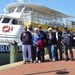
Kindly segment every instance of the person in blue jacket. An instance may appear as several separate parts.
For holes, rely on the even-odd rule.
[[[38,31],[38,28],[34,28],[34,32],[32,36],[33,48],[33,54],[34,60],[33,58],[33,63],[36,63],[36,52],[38,55],[38,61],[40,64],[41,60],[41,55],[40,51],[42,51],[38,49],[38,44],[39,46],[38,41],[43,39],[41,39],[41,35]]]

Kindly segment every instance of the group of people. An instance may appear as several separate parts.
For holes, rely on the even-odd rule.
[[[63,53],[62,49],[62,45],[64,46],[65,60],[66,61],[70,60],[69,59],[68,52],[68,48],[70,51],[70,58],[73,62],[74,58],[73,57],[72,44],[72,40],[73,36],[70,32],[67,27],[64,27],[64,31],[63,32],[59,30],[58,26],[55,26],[55,31],[52,31],[54,30],[50,27],[48,27],[48,30],[46,32],[42,30],[42,26],[40,25],[39,24],[38,28],[35,28],[33,29],[32,25],[30,25],[28,26],[30,27],[24,26],[24,32],[21,33],[21,37],[20,38],[22,42],[22,51],[23,59],[24,63],[22,64],[26,64],[26,62],[30,63],[32,59],[33,64],[34,63],[38,62],[36,60],[36,57],[38,57],[38,61],[40,64],[40,62],[44,62],[45,60],[44,56],[45,52],[44,48],[47,47],[49,55],[49,61],[55,61],[59,60],[59,57],[61,61],[63,58],[62,53]],[[59,56],[58,54],[60,54],[60,58]]]

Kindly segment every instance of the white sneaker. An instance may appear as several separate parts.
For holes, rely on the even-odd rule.
[[[39,63],[41,63],[40,59],[38,62]]]
[[[55,62],[55,59],[53,59],[53,62]]]
[[[53,59],[48,60],[51,62],[52,60]]]
[[[36,62],[37,61],[32,62],[35,64]]]

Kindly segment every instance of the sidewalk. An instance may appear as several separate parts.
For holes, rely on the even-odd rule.
[[[0,67],[0,75],[74,75],[75,73],[75,61],[69,61],[71,60],[67,61],[63,60],[62,61],[50,62],[48,61],[43,63],[39,63],[33,64],[33,63],[22,65],[22,61],[20,62],[14,63],[9,65],[1,66]],[[48,60],[48,56],[46,56],[47,58]],[[75,52],[74,50],[74,54],[75,55]],[[74,58],[75,58],[75,56],[74,55]]]
[[[22,65],[23,65],[23,61],[19,61],[21,62],[17,62],[10,64],[0,66],[0,71],[6,70],[11,68],[16,67]],[[49,57],[49,55],[45,55],[45,59],[48,59]]]

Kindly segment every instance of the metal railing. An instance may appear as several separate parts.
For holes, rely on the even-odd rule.
[[[10,35],[0,34],[0,42],[7,43],[5,42],[9,43],[13,41],[15,40],[14,39],[18,41],[18,44],[20,39],[16,36],[14,35]],[[13,40],[11,40],[12,38]],[[10,39],[10,40],[9,41],[9,39]]]

